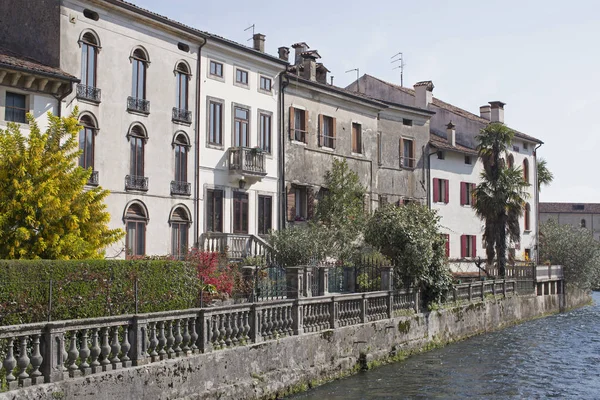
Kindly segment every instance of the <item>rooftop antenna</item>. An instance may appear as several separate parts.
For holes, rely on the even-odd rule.
[[[360,92],[359,85],[359,68],[349,70],[344,72],[347,73],[351,72],[356,71],[357,81],[356,79],[357,85],[357,92]]]
[[[253,40],[253,39],[255,32],[255,24],[252,24],[252,25],[245,29],[244,30],[244,31],[248,31],[248,30],[252,29],[252,37],[246,40],[248,41]]]
[[[400,52],[391,57],[392,60],[391,63],[400,62],[400,65],[397,66],[392,69],[400,69],[401,75],[401,87],[403,87],[403,72],[405,64],[403,58],[403,54],[404,53]],[[399,58],[395,58],[398,57],[399,55]]]

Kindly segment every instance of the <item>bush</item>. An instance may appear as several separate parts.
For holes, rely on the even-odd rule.
[[[316,261],[324,260],[330,249],[331,237],[325,227],[313,224],[307,224],[272,232],[270,236],[269,241],[275,251],[277,259],[281,266],[288,267],[308,265]]]

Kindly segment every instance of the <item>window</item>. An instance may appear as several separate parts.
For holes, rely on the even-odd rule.
[[[176,82],[177,88],[176,92],[177,96],[176,105],[177,108],[183,110],[188,110],[188,85],[190,72],[186,64],[182,63],[178,63],[176,70]]]
[[[308,122],[308,112],[304,110],[292,107],[290,107],[290,115],[289,119],[290,129],[290,139],[305,143],[306,143],[306,137]]]
[[[525,261],[530,261],[531,259],[531,249],[527,248],[524,251],[524,255]]]
[[[272,80],[269,78],[262,76],[260,76],[260,89],[264,91],[271,92],[272,84]]]
[[[304,221],[308,219],[308,191],[306,187],[292,186],[288,191],[287,203],[288,219],[290,221]]]
[[[141,49],[137,49],[133,52],[132,61],[132,70],[133,74],[132,81],[132,97],[136,99],[146,99],[146,72],[148,59],[146,54]]]
[[[270,114],[260,113],[259,116],[259,145],[262,150],[267,153],[271,153],[271,147],[272,125],[272,117]]]
[[[96,127],[91,117],[85,114],[80,120],[80,124],[82,128],[79,133],[79,148],[82,152],[79,158],[79,166],[85,169],[94,168],[94,149],[95,141],[94,139]]]
[[[415,147],[414,141],[412,140],[402,138],[400,139],[402,152],[401,159],[401,166],[405,168],[416,168],[415,150],[414,145]]]
[[[207,223],[206,230],[209,232],[223,232],[223,200],[224,194],[223,190],[212,190],[207,190],[206,203]]]
[[[215,61],[210,61],[210,75],[212,75],[221,78],[223,77],[223,64]]]
[[[248,85],[248,71],[243,70],[236,68],[236,83],[244,85]]]
[[[437,153],[437,158],[441,160],[444,160],[445,158],[445,152],[440,150],[438,150]]]
[[[250,147],[249,134],[249,110],[239,107],[234,107],[234,147]]]
[[[178,207],[173,211],[170,222],[171,226],[171,255],[175,258],[180,260],[184,259],[188,251],[189,245],[188,235],[189,231],[190,221],[187,213],[183,207]]]
[[[507,158],[507,164],[508,168],[513,168],[514,166],[514,158],[512,154],[509,154]]]
[[[586,228],[586,221],[585,219],[581,219],[580,223],[580,227],[582,228]]]
[[[462,182],[460,183],[461,205],[468,205],[473,206],[475,202],[475,189],[476,185],[472,183]]]
[[[213,101],[209,101],[209,143],[216,145],[223,145],[222,137],[223,123],[222,125],[223,115],[223,107],[222,103]]]
[[[28,111],[26,107],[26,97],[25,95],[8,92],[6,92],[5,115],[5,120],[10,122],[25,123],[27,122],[26,118],[26,114]]]
[[[445,254],[448,259],[450,256],[450,235],[448,234],[442,234],[441,236],[445,243]]]
[[[96,88],[96,78],[98,45],[98,41],[92,33],[88,32],[82,36],[81,45],[82,52],[81,71],[81,84],[89,87]]]
[[[525,204],[524,215],[524,229],[525,231],[529,231],[531,230],[530,221],[531,208],[529,203],[527,203]]]
[[[135,125],[131,130],[129,135],[130,147],[130,176],[143,177],[144,175],[144,151],[145,141],[146,137],[144,132],[140,125]]]
[[[96,12],[88,9],[84,9],[83,12],[84,17],[97,21],[99,20],[99,14]]]
[[[362,128],[360,124],[356,123],[352,123],[352,152],[357,153],[362,153]]]
[[[471,156],[467,155],[466,154],[464,159],[465,164],[470,165],[472,164],[472,160]]]
[[[177,182],[187,182],[187,161],[189,144],[187,139],[184,134],[180,134],[176,136],[174,143],[175,157],[175,175],[174,180]]]
[[[444,179],[433,178],[433,201],[439,203],[449,203],[449,181]]]
[[[233,233],[248,233],[248,194],[241,192],[234,192],[233,201],[233,209],[234,213],[233,218]]]
[[[473,258],[476,257],[476,235],[461,235],[461,258],[465,258],[469,257]]]
[[[320,131],[319,140],[319,145],[325,147],[335,149],[336,130],[335,123],[336,123],[336,119],[328,116],[320,115],[320,120],[319,127]]]
[[[520,150],[519,146],[513,145],[513,151],[517,152],[521,151]]]
[[[135,203],[129,206],[125,214],[126,236],[126,258],[131,258],[137,256],[141,256],[145,255],[146,230],[146,226],[148,218],[145,211],[145,207],[137,203]]]
[[[527,142],[523,142],[523,148],[524,150],[528,150],[528,146],[529,147]]]
[[[186,52],[189,52],[190,50],[190,46],[184,43],[180,42],[179,42],[177,46],[179,50]]]
[[[258,235],[267,235],[272,228],[272,196],[264,196],[258,195]]]
[[[525,183],[529,183],[529,163],[527,159],[524,159],[523,162],[523,178]]]
[[[410,119],[403,118],[403,125],[408,126],[413,126],[413,121]]]

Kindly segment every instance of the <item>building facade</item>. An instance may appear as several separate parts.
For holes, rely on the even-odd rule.
[[[555,203],[541,202],[539,205],[539,211],[540,223],[544,223],[552,219],[559,224],[572,226],[576,228],[584,228],[589,230],[595,239],[600,240],[600,204],[596,203]]]

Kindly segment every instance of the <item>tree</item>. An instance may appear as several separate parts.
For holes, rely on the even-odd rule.
[[[485,225],[483,238],[485,242],[487,261],[490,265],[497,255],[499,276],[505,276],[507,239],[517,243],[520,239],[520,230],[519,219],[523,212],[527,194],[524,189],[529,185],[523,180],[521,169],[507,166],[503,158],[513,140],[514,132],[502,123],[490,123],[483,129],[478,137],[479,142],[478,151],[484,167],[481,177],[481,182],[475,189],[475,200],[474,208],[477,215],[484,220]]]
[[[27,116],[30,128],[30,135],[22,135],[17,124],[9,123],[7,130],[0,130],[0,259],[81,259],[102,257],[102,249],[123,237],[124,233],[121,229],[109,229],[107,225],[110,218],[103,200],[110,193],[99,186],[85,191],[85,185],[92,173],[91,169],[86,170],[78,166],[78,134],[80,127],[77,122],[77,109],[68,117],[61,118],[48,113],[49,126],[45,133],[41,132],[32,115]]]
[[[327,171],[324,178],[326,191],[318,203],[316,211],[316,220],[328,230],[330,239],[330,255],[339,259],[348,259],[352,256],[356,249],[366,222],[366,214],[364,210],[364,203],[365,189],[360,183],[358,175],[350,169],[345,159],[341,160],[334,159],[331,170]]]
[[[553,173],[548,169],[546,160],[540,157],[537,162],[537,171],[538,187],[538,191],[540,191],[542,185],[548,186],[553,181],[554,177]]]
[[[439,231],[439,217],[436,212],[418,204],[411,204],[400,207],[389,205],[377,210],[368,222],[365,232],[365,241],[391,260],[394,265],[394,277],[396,281],[402,282],[406,285],[419,287],[423,292],[426,304],[442,301],[451,285],[451,275],[445,258],[445,241]]]

